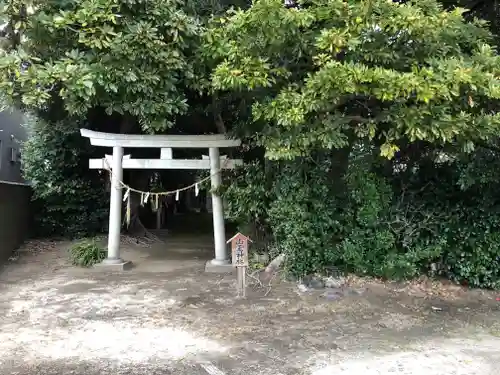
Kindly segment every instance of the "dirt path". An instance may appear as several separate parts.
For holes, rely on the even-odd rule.
[[[325,290],[301,293],[293,283],[276,283],[268,297],[261,290],[251,291],[247,300],[234,299],[234,278],[204,274],[201,262],[188,270],[159,273],[132,271],[122,274],[104,274],[91,270],[80,270],[68,266],[60,247],[36,255],[25,256],[5,266],[0,272],[0,374],[92,374],[261,375],[342,375],[361,373],[365,375],[386,374],[413,375],[491,375],[500,373],[500,310],[493,294],[427,285],[392,285],[354,280],[341,296],[325,295]]]

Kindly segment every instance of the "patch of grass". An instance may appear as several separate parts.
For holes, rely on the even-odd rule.
[[[106,256],[106,250],[101,247],[98,243],[96,239],[83,239],[71,246],[69,251],[72,264],[76,266],[85,267],[90,267],[97,263],[101,262]]]

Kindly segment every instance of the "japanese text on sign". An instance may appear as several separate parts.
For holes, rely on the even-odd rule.
[[[245,251],[245,243],[242,239],[238,239],[235,243],[236,246],[235,251],[235,258],[234,265],[238,267],[239,266],[246,266]]]
[[[226,242],[231,243],[232,255],[232,265],[238,268],[244,267],[248,267],[248,246],[249,238],[245,236],[240,233],[239,232],[228,241]]]

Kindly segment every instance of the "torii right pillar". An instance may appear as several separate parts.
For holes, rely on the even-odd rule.
[[[219,273],[232,272],[233,268],[229,261],[225,236],[224,210],[222,197],[219,195],[218,191],[221,185],[221,169],[219,148],[211,147],[209,151],[211,182],[211,187],[212,207],[215,254],[215,258],[206,263],[205,271]]]

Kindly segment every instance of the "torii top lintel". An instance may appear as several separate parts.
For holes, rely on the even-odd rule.
[[[236,139],[230,139],[223,135],[149,135],[127,134],[120,134],[99,132],[85,129],[80,130],[82,136],[90,139],[90,143],[95,146],[116,147],[114,146],[133,148],[218,148],[235,147],[240,146],[242,140]]]

